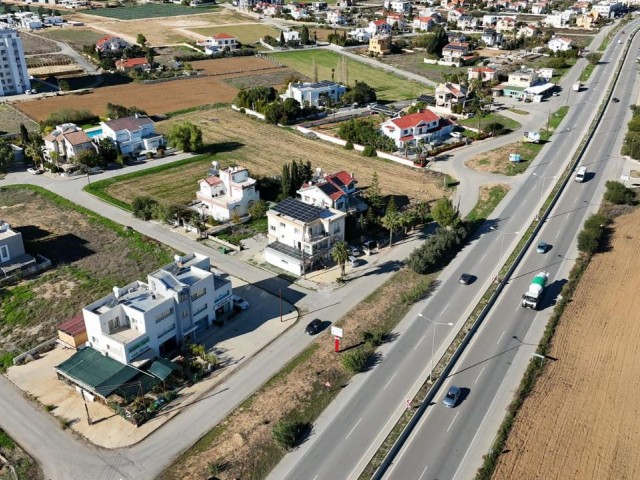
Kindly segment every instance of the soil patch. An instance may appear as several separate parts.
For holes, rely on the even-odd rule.
[[[36,35],[31,34],[25,31],[20,31],[20,37],[22,41],[25,55],[37,55],[56,52],[60,50],[58,46],[54,42]]]
[[[593,258],[562,318],[553,340],[550,356],[559,360],[549,363],[519,412],[505,448],[510,453],[500,456],[493,479],[539,479],[546,478],[586,480],[639,478],[640,458],[637,446],[640,441],[640,405],[637,401],[640,391],[637,379],[637,366],[640,362],[640,351],[637,347],[640,336],[640,311],[633,302],[640,282],[636,253],[640,248],[640,210],[615,219],[610,251]]]
[[[25,125],[29,131],[40,131],[40,128],[38,124],[10,105],[6,103],[2,103],[0,106],[0,134],[11,133],[18,133],[20,130],[20,125],[21,123]]]

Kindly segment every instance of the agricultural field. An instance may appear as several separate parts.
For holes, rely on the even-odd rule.
[[[353,60],[347,59],[349,85],[353,85],[357,81],[365,82],[375,88],[379,100],[386,101],[394,101],[412,99],[430,89],[425,85],[405,79],[363,63]],[[332,51],[313,49],[270,54],[271,57],[310,78],[313,78],[313,59],[315,58],[319,80],[332,80],[332,69],[335,69],[342,56]]]
[[[142,279],[146,274],[171,260],[171,251],[166,247],[136,233],[125,233],[121,227],[87,211],[79,211],[70,207],[68,202],[48,192],[16,187],[7,187],[0,190],[0,202],[3,206],[2,217],[23,235],[26,251],[31,254],[40,254],[52,260],[53,268],[25,281],[0,291],[0,359],[2,363],[11,358],[13,353],[25,350],[55,336],[57,324],[78,314],[84,306],[110,292],[114,285],[123,285],[135,279]]]
[[[38,33],[39,36],[66,43],[69,46],[76,51],[81,52],[84,45],[89,45],[94,44],[106,34],[87,29],[80,29],[75,27],[73,28],[52,29],[50,28]],[[23,33],[21,33],[21,37],[24,38]],[[56,49],[57,51],[57,46],[54,45]]]
[[[0,106],[0,136],[9,133],[18,133],[20,130],[20,123],[24,124],[27,128],[28,131],[39,131],[40,127],[38,124],[10,105],[6,103],[2,103]]]
[[[425,77],[435,82],[439,83],[444,82],[447,75],[457,74],[466,80],[467,76],[467,66],[458,68],[449,66],[424,64],[425,53],[406,53],[404,54],[386,56],[378,60],[382,62],[400,69],[408,71]]]
[[[354,172],[360,187],[365,187],[371,180],[374,171],[378,172],[383,193],[387,194],[406,195],[410,198],[432,200],[442,197],[442,179],[435,174],[403,166],[396,163],[375,158],[367,158],[356,152],[344,150],[332,144],[306,138],[288,130],[261,122],[227,108],[222,108],[187,114],[156,124],[158,131],[167,132],[174,122],[189,121],[199,125],[203,132],[204,144],[211,145],[214,155],[210,158],[206,157],[176,168],[149,175],[114,183],[106,189],[108,195],[129,204],[135,196],[149,195],[164,203],[186,204],[195,198],[198,180],[204,177],[213,159],[217,160],[223,168],[232,165],[239,165],[248,168],[253,177],[279,175],[283,164],[294,160],[311,161],[314,168],[319,167],[328,172],[344,170]]]
[[[242,44],[249,45],[256,43],[261,38],[268,35],[275,38],[279,38],[280,34],[280,30],[268,25],[261,24],[255,23],[257,24],[248,24],[210,27],[204,28],[196,28],[190,29],[190,31],[205,37],[209,37],[219,33],[226,33],[235,36]]]
[[[104,8],[91,10],[90,15],[105,17],[121,20],[136,20],[152,18],[170,17],[190,15],[194,15],[195,8],[169,3],[152,4],[147,4],[113,8]],[[196,10],[203,13],[209,13],[220,8],[216,6],[207,6],[205,7],[200,7]]]
[[[16,108],[37,121],[45,120],[52,111],[65,108],[76,109],[88,109],[96,115],[104,115],[107,103],[113,103],[114,99],[126,106],[137,106],[152,115],[157,115],[207,104],[231,102],[237,95],[238,89],[226,83],[229,78],[245,77],[250,78],[257,73],[261,74],[279,71],[283,68],[263,58],[253,57],[237,57],[233,58],[193,62],[194,68],[199,68],[209,73],[234,72],[221,75],[187,79],[147,85],[136,83],[97,88],[90,93],[79,95],[65,95],[14,104]]]
[[[637,366],[640,362],[640,350],[637,346],[640,335],[640,311],[635,304],[640,276],[636,255],[640,247],[640,209],[630,214],[619,217],[614,221],[609,251],[596,255],[587,268],[557,327],[548,356],[558,361],[549,361],[517,415],[505,447],[505,453],[499,457],[493,480],[523,479],[577,479],[581,480],[632,479],[640,477],[640,406],[637,400],[640,395],[640,386],[637,380]]]

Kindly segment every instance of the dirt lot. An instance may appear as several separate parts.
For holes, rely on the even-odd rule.
[[[20,33],[20,37],[22,41],[25,55],[43,54],[56,52],[60,50],[57,45],[49,40],[27,32],[22,30]]]
[[[640,210],[616,219],[611,251],[594,257],[583,278],[557,329],[550,355],[559,361],[551,362],[522,407],[505,447],[508,452],[500,457],[494,479],[566,479],[587,480],[640,478],[640,405],[637,400],[640,395],[637,367],[640,363],[638,340],[640,336],[640,311],[635,303],[640,277],[636,255],[640,247]]]
[[[108,293],[114,285],[122,285],[139,278],[171,259],[169,249],[148,239],[141,239],[136,235],[126,236],[102,225],[92,216],[88,216],[62,206],[29,190],[1,189],[0,194],[0,216],[22,234],[27,252],[31,254],[39,253],[53,261],[53,268],[33,278],[6,289],[0,290],[0,356],[6,352],[26,349],[55,336],[57,324],[79,313],[82,307]]]
[[[533,157],[527,155],[528,150],[524,150],[522,142],[517,142],[498,148],[494,149],[476,156],[472,157],[465,162],[466,166],[474,170],[488,172],[498,174],[511,174],[514,165],[509,160],[509,155],[513,153],[520,153],[522,160],[521,164],[531,161]]]
[[[40,129],[39,125],[8,104],[4,103],[0,105],[0,134],[11,133],[18,133],[20,130],[20,123],[23,123],[29,131],[39,131]]]
[[[117,99],[121,105],[139,107],[151,115],[162,114],[182,109],[206,104],[231,102],[236,96],[238,90],[224,81],[228,79],[240,77],[251,77],[257,73],[280,72],[283,68],[267,60],[256,57],[237,57],[226,59],[207,60],[192,63],[194,68],[203,70],[211,74],[226,72],[235,72],[230,74],[187,79],[147,85],[136,83],[99,88],[86,95],[67,95],[34,100],[15,104],[16,108],[37,121],[45,119],[53,111],[64,108],[79,109],[88,109],[97,115],[104,115],[106,104]]]
[[[76,51],[81,52],[84,45],[93,44],[98,40],[104,36],[104,32],[97,32],[89,29],[73,27],[74,28],[50,28],[38,33],[38,36],[49,38],[58,41],[63,42],[67,44]]]
[[[354,172],[362,188],[370,182],[373,172],[377,171],[383,193],[387,194],[406,195],[411,198],[430,200],[442,197],[442,179],[431,172],[420,171],[389,161],[364,157],[359,153],[344,150],[337,146],[317,140],[311,140],[290,131],[252,119],[228,108],[221,108],[177,117],[157,124],[158,131],[167,131],[174,122],[190,121],[202,127],[205,144],[212,144],[216,152],[214,157],[155,174],[115,183],[107,189],[109,194],[128,203],[137,195],[148,195],[172,203],[186,203],[194,198],[198,179],[204,177],[212,159],[219,161],[222,167],[237,165],[246,166],[254,177],[279,175],[283,164],[294,160],[311,160],[313,167],[320,167],[327,172],[346,170]]]

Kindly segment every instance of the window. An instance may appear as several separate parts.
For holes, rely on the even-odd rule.
[[[172,306],[169,310],[167,310],[161,313],[156,316],[155,321],[156,324],[163,320],[164,319],[170,316],[174,313],[174,310]]]
[[[286,227],[285,223],[281,222],[280,223],[280,228],[284,228],[283,229]]]
[[[182,311],[181,318],[183,319],[188,317],[189,313],[190,312],[186,309]]]
[[[115,318],[108,321],[109,333],[111,333],[115,330],[120,327],[120,320],[119,316],[115,317]]]
[[[206,294],[206,288],[203,288],[203,289],[199,291],[192,294],[191,296],[191,300],[194,301],[203,296]]]
[[[297,228],[294,229],[294,234],[297,235],[301,234],[300,233],[300,230]]]
[[[4,245],[0,246],[0,261],[4,262],[9,260],[10,258],[8,246]]]
[[[199,314],[208,309],[208,305],[206,302],[203,307],[199,309],[195,312],[193,314],[194,317]]]
[[[271,231],[276,231],[276,227],[273,225],[271,225],[270,228]]]

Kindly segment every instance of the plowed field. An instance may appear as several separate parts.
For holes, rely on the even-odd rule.
[[[559,325],[550,355],[558,360],[550,363],[525,402],[506,445],[506,452],[500,458],[494,479],[504,480],[551,479],[574,480],[640,479],[640,385],[638,371],[640,363],[640,310],[636,303],[640,277],[637,253],[640,249],[640,211],[616,219],[611,251],[597,256],[593,259]]]

